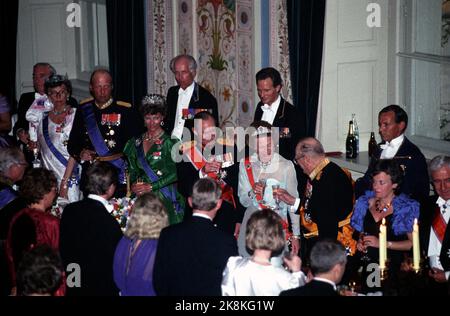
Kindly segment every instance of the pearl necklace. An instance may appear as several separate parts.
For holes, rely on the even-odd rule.
[[[53,114],[57,116],[58,115],[60,115],[66,112],[67,112],[68,107],[66,106],[65,105],[62,111],[56,111],[54,108],[52,111]]]

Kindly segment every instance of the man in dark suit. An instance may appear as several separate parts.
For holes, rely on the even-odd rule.
[[[97,69],[92,73],[90,83],[90,90],[93,98],[88,99],[81,102],[79,109],[76,113],[67,148],[71,156],[78,160],[83,165],[83,172],[93,160],[107,161],[116,167],[119,173],[119,183],[115,195],[119,197],[125,196],[126,192],[126,184],[125,170],[127,165],[123,155],[123,150],[127,141],[131,138],[138,135],[143,132],[144,126],[143,120],[129,103],[121,101],[114,100],[112,96],[113,86],[111,74],[105,69]]]
[[[429,259],[430,270],[429,275],[431,279],[431,286],[429,290],[436,294],[445,295],[449,295],[450,261],[450,229],[448,225],[450,217],[450,156],[437,156],[430,161],[429,165],[429,169],[434,189],[437,195],[431,196],[426,203],[422,206],[420,218],[421,226],[422,247]]]
[[[215,180],[221,185],[223,193],[222,197],[223,203],[213,221],[219,229],[231,234],[237,236],[244,213],[245,209],[241,204],[238,196],[239,164],[237,147],[225,138],[219,138],[217,133],[215,121],[213,115],[205,111],[196,114],[195,119],[196,125],[193,131],[195,140],[190,142],[183,143],[181,152],[183,153],[182,160],[177,164],[178,190],[187,200],[190,195],[193,185],[200,178],[209,177]],[[189,220],[192,210],[188,207],[185,211],[185,220]],[[194,154],[198,152],[198,156]]]
[[[205,178],[195,182],[192,194],[188,201],[193,209],[193,216],[189,221],[167,227],[161,231],[154,265],[153,284],[157,295],[162,296],[221,296],[221,289],[222,273],[230,256],[237,256],[237,247],[235,239],[231,236],[214,227],[212,221],[222,204],[220,187],[213,179]]]
[[[314,277],[310,282],[303,286],[293,289],[281,292],[279,296],[337,296],[336,286],[341,280],[344,273],[347,260],[346,252],[341,244],[333,240],[323,240],[316,243],[312,249],[310,254],[311,272]]]
[[[279,154],[289,160],[294,159],[295,147],[299,139],[305,135],[300,135],[300,127],[306,125],[298,109],[283,98],[280,93],[282,86],[282,81],[280,73],[275,69],[270,67],[260,70],[256,75],[256,80],[258,95],[261,101],[257,104],[254,117],[254,121],[266,121],[274,127],[279,127]]]
[[[369,166],[364,176],[358,179],[355,184],[355,188],[356,198],[364,194],[366,190],[371,190],[371,175],[376,162],[380,159],[396,159],[404,171],[404,179],[400,187],[400,192],[408,195],[422,204],[426,200],[429,194],[429,184],[426,160],[418,147],[412,143],[405,137],[404,133],[407,127],[408,121],[407,113],[398,105],[389,105],[380,111],[378,118],[379,124],[379,132],[384,143],[380,147],[371,158]]]
[[[190,131],[193,126],[193,118],[196,113],[207,110],[212,114],[217,125],[219,120],[217,101],[215,97],[207,90],[194,81],[196,74],[197,64],[194,58],[189,55],[179,55],[171,60],[170,67],[175,76],[178,85],[169,88],[167,95],[167,114],[164,121],[164,128],[167,133],[179,139],[182,139],[184,127],[187,127],[186,136],[190,136]]]
[[[120,294],[113,278],[113,260],[116,246],[122,236],[122,232],[118,223],[110,213],[113,207],[107,202],[114,194],[118,177],[116,169],[111,165],[105,162],[96,162],[86,171],[86,176],[81,182],[86,199],[66,206],[63,213],[60,224],[60,253],[65,267],[70,264],[78,264],[81,272],[81,279],[79,284],[75,283],[73,288],[68,281],[67,295],[78,296],[114,296]]]

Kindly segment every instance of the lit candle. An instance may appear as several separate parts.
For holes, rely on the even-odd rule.
[[[413,267],[415,271],[419,271],[420,269],[420,251],[419,232],[419,227],[417,217],[414,221],[413,230]]]
[[[382,224],[380,225],[379,242],[379,267],[380,269],[384,269],[386,268],[387,250],[386,245],[387,247],[386,226],[386,222],[384,218],[383,217]]]

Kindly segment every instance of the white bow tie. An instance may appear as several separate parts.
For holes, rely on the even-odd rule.
[[[384,150],[388,148],[395,148],[395,146],[391,143],[387,142],[384,144],[380,145],[380,147],[383,151]]]
[[[264,112],[268,111],[273,112],[273,111],[272,107],[266,104],[265,104],[261,107],[263,112]]]
[[[37,92],[35,92],[35,99],[38,99],[46,96],[44,95],[46,94],[42,95]]]

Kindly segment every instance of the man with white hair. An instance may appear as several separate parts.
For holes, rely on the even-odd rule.
[[[430,271],[429,275],[432,280],[433,288],[440,289],[442,294],[449,294],[446,292],[450,275],[450,231],[448,224],[450,217],[450,156],[439,155],[432,159],[429,164],[429,170],[432,182],[436,195],[430,197],[429,202],[421,211],[421,227],[425,228],[423,235],[425,237],[422,242],[430,261]]]

